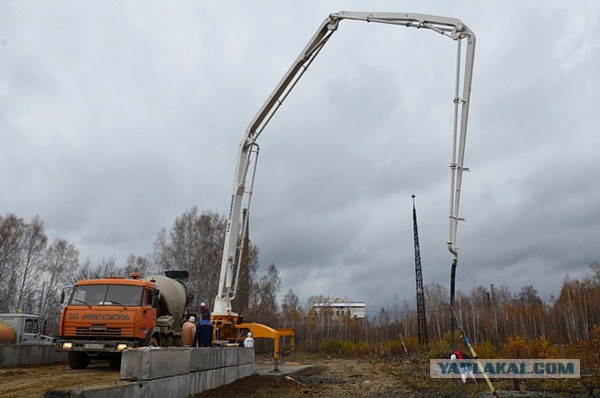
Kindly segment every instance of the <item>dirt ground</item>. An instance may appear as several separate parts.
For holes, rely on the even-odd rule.
[[[253,375],[222,387],[195,395],[194,398],[270,398],[329,397],[336,398],[413,397],[489,397],[489,389],[483,381],[473,384],[464,385],[458,380],[429,379],[428,361],[416,365],[401,359],[384,361],[377,359],[345,359],[314,356],[297,356],[294,361],[286,360],[281,365],[313,365],[311,369],[300,374],[295,374],[290,377]],[[120,381],[119,372],[111,370],[105,362],[92,363],[87,370],[71,370],[67,364],[36,366],[0,367],[0,398],[20,398],[43,397],[45,392],[72,388],[116,386],[127,382]],[[500,397],[548,397],[588,397],[588,392],[578,378],[573,380],[543,381],[528,380],[525,385],[528,393],[524,395],[512,390],[514,386],[512,380],[494,380],[494,387],[501,392]],[[600,375],[586,381],[589,386],[592,382],[600,386]],[[272,363],[265,359],[257,358],[258,363]],[[600,397],[600,387],[596,387],[593,393]]]
[[[279,397],[292,398],[306,397],[359,398],[392,397],[486,397],[491,396],[489,388],[483,380],[465,385],[459,380],[433,379],[429,377],[428,361],[417,364],[400,359],[384,361],[375,359],[345,359],[314,357],[303,357],[294,362],[288,361],[287,365],[302,364],[315,365],[311,370],[290,377],[253,375],[222,387],[195,395],[194,398],[240,398],[244,397],[255,398],[275,398]],[[561,397],[588,397],[588,392],[579,379],[541,382],[536,380],[528,380],[524,385],[526,393],[522,394],[515,390],[515,385],[512,380],[502,380],[494,379],[493,384],[500,397],[556,398]],[[595,383],[600,385],[600,378],[596,377]]]
[[[287,398],[308,397],[351,397],[355,398],[372,397],[420,397],[425,396],[400,382],[380,364],[359,360],[320,358],[316,357],[296,362],[286,362],[287,365],[310,364],[314,367],[302,373],[289,376],[262,376],[254,375],[222,387],[195,395],[194,398],[246,397],[259,398],[267,398],[283,397]]]
[[[53,390],[71,388],[79,388],[92,385],[113,386],[121,383],[118,371],[111,370],[105,362],[92,362],[86,370],[72,370],[65,364],[0,367],[0,398],[22,398],[43,397],[45,392]]]

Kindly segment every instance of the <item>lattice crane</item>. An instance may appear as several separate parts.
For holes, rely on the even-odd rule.
[[[422,271],[420,251],[417,222],[417,216],[415,204],[415,194],[412,195],[413,203],[413,222],[414,240],[415,262],[416,288],[417,310],[418,338],[419,344],[424,345],[428,344],[428,338],[426,314]]]

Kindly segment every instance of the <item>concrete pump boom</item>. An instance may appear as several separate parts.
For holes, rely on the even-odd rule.
[[[238,315],[232,312],[231,302],[235,297],[240,266],[238,253],[244,240],[239,237],[247,229],[240,225],[244,195],[248,195],[247,202],[249,207],[253,190],[246,191],[246,180],[253,153],[256,157],[258,153],[257,139],[312,62],[338,27],[340,21],[345,19],[387,24],[431,30],[458,42],[457,59],[454,125],[451,170],[450,222],[448,248],[452,254],[455,265],[458,257],[456,238],[465,144],[472,78],[475,43],[475,36],[471,30],[458,19],[411,13],[374,13],[342,11],[329,15],[323,22],[247,127],[245,136],[239,145],[229,215],[223,252],[218,290],[213,309],[213,315],[229,316]],[[467,38],[467,45],[462,83],[462,97],[459,97],[460,81],[461,40]]]

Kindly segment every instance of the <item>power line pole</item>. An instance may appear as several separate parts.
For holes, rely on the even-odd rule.
[[[416,284],[417,310],[418,334],[418,340],[420,345],[428,344],[428,337],[426,317],[425,306],[423,281],[422,272],[420,252],[417,223],[417,218],[415,204],[415,194],[412,195],[413,203],[413,218],[414,240],[415,262]]]

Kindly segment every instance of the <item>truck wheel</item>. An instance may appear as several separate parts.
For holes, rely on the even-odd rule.
[[[151,347],[159,347],[159,342],[157,338],[156,337],[152,337],[149,342],[148,346]]]
[[[86,369],[89,364],[91,359],[88,356],[86,352],[80,352],[72,351],[68,353],[68,362],[71,369]]]

